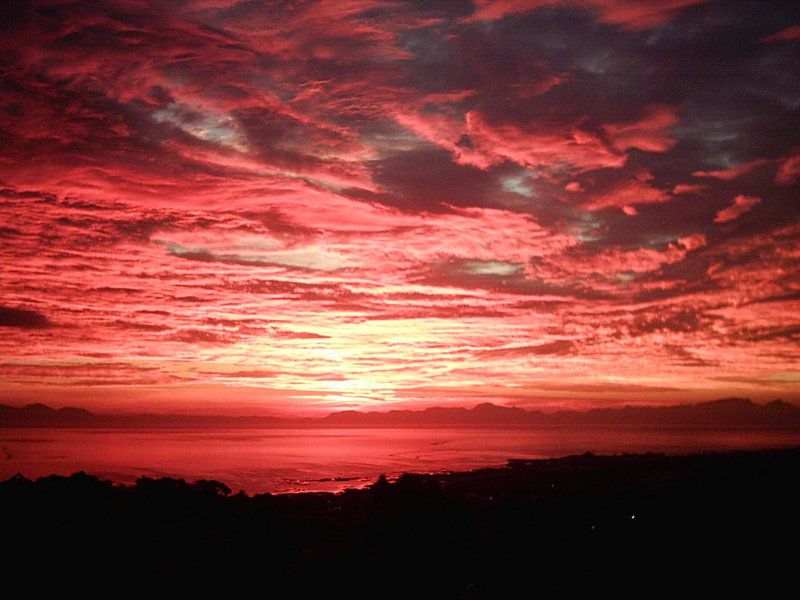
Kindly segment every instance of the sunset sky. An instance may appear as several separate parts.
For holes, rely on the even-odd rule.
[[[494,403],[542,409],[699,401],[735,395],[760,400],[800,400],[800,2],[680,0],[433,0],[422,2],[354,0],[260,2],[231,0],[113,1],[5,1],[0,15],[0,403],[41,402],[110,411],[278,414]]]

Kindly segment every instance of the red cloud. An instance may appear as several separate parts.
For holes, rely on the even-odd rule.
[[[767,43],[771,42],[786,41],[800,39],[800,25],[789,27],[761,39],[761,41]]]
[[[696,171],[691,174],[695,177],[704,177],[713,178],[725,181],[729,181],[742,176],[754,170],[759,167],[769,163],[770,161],[763,159],[758,159],[733,166],[723,170],[701,171]]]
[[[708,186],[699,184],[679,184],[673,187],[672,193],[676,195],[689,194],[697,194],[702,192],[709,188]]]
[[[651,0],[644,2],[636,0],[474,0],[476,9],[470,20],[497,20],[509,15],[523,13],[549,6],[560,5],[573,6],[590,10],[596,13],[600,21],[633,30],[652,28],[672,20],[679,11],[686,7],[704,2],[706,0]]]
[[[463,147],[453,147],[459,161],[484,168],[503,160],[508,160],[527,167],[573,167],[581,170],[605,167],[616,168],[623,166],[627,158],[623,155],[615,153],[606,148],[600,139],[588,132],[575,128],[565,133],[552,133],[525,130],[515,125],[507,124],[491,125],[479,111],[470,111],[466,116],[466,124],[465,133],[470,141]]]
[[[628,215],[635,215],[636,211],[632,207],[643,204],[655,204],[669,201],[673,197],[667,192],[647,183],[653,178],[650,174],[645,173],[636,178],[621,181],[605,191],[591,197],[589,201],[582,206],[586,209],[594,211],[612,207],[623,209]]]
[[[787,158],[780,163],[780,166],[775,176],[775,182],[781,185],[789,185],[800,181],[800,154]]]
[[[694,234],[677,239],[678,243],[685,247],[687,250],[691,251],[702,247],[707,244],[707,239],[705,235],[701,234]]]
[[[626,123],[610,124],[603,127],[615,147],[622,151],[634,148],[650,152],[664,152],[675,146],[676,140],[669,135],[668,130],[680,120],[672,108],[664,106],[655,106],[648,109],[644,117],[637,121]]]
[[[596,136],[575,126],[564,132],[556,131],[529,129],[510,123],[490,124],[480,111],[467,111],[463,122],[440,114],[395,114],[395,120],[425,139],[450,150],[457,162],[483,169],[508,161],[527,167],[548,169],[571,168],[579,170],[602,168],[619,168],[625,164],[626,157],[623,153],[612,151]]]
[[[737,219],[738,217],[747,212],[757,205],[761,203],[761,199],[756,197],[743,195],[736,196],[732,205],[719,211],[713,221],[717,223],[722,223]]]

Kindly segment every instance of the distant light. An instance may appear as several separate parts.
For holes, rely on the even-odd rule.
[[[632,519],[630,520],[635,520],[636,516],[635,514],[632,514],[630,518]]]

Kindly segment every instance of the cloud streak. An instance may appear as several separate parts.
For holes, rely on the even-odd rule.
[[[730,206],[719,211],[714,220],[717,223],[725,223],[737,219],[743,214],[750,211],[756,206],[761,203],[761,199],[753,196],[737,195]]]

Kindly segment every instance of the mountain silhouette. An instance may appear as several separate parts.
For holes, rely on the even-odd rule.
[[[748,399],[740,398],[729,398],[703,403],[665,406],[627,406],[620,408],[598,408],[585,411],[558,411],[553,413],[482,403],[472,409],[435,407],[419,411],[397,410],[385,412],[367,412],[349,411],[334,413],[323,419],[330,424],[402,426],[447,425],[532,425],[545,426],[594,425],[709,426],[800,426],[800,407],[778,400],[765,404],[757,404]]]
[[[619,408],[597,408],[584,411],[565,410],[547,413],[540,411],[482,403],[472,408],[458,407],[432,407],[421,410],[393,410],[382,412],[340,411],[321,418],[285,418],[261,416],[177,415],[137,414],[97,414],[81,408],[67,407],[56,409],[37,403],[19,407],[0,405],[0,427],[108,427],[149,428],[170,427],[249,428],[290,426],[311,427],[442,427],[450,426],[477,427],[522,426],[615,426],[758,427],[800,427],[800,407],[780,400],[761,405],[744,398],[727,398],[703,403],[660,406],[626,406]]]

